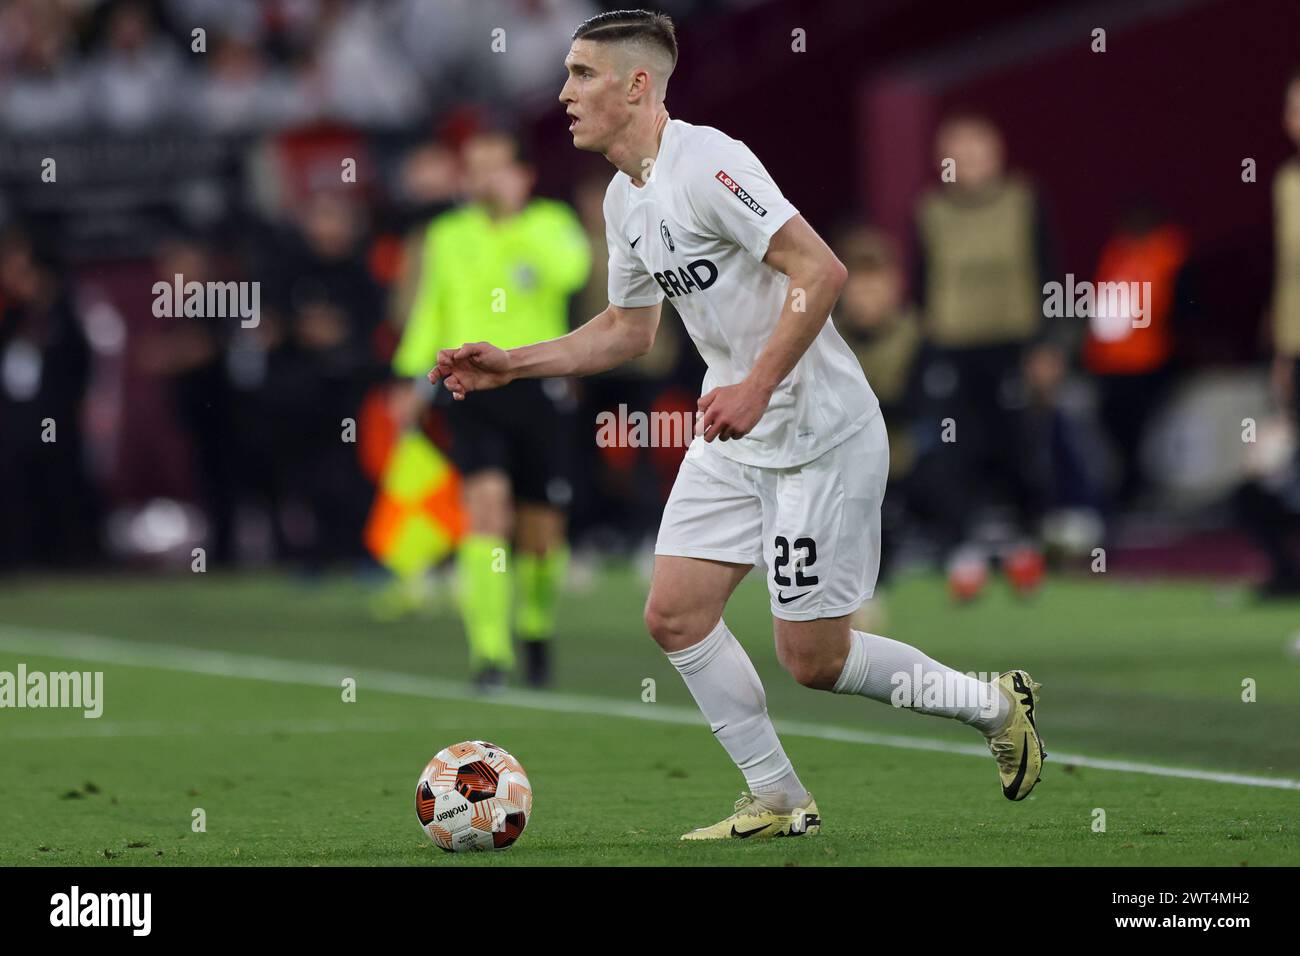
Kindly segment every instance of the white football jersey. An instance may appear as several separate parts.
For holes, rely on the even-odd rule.
[[[712,128],[670,119],[662,135],[659,152],[644,186],[637,188],[621,170],[612,179],[603,202],[609,254],[608,294],[610,303],[627,308],[652,305],[669,296],[708,368],[702,390],[739,383],[748,375],[774,331],[786,299],[789,277],[763,263],[771,236],[797,212],[746,145]],[[773,395],[767,410],[751,433],[740,439],[713,442],[713,448],[737,462],[764,467],[792,467],[811,461],[861,428],[878,409],[878,402],[853,354],[828,318],[820,333]]]

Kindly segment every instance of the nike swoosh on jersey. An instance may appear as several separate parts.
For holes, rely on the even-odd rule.
[[[630,246],[634,249],[636,245],[640,240],[641,236],[639,236],[634,240],[630,240]]]

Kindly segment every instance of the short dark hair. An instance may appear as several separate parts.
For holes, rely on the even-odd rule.
[[[475,130],[465,138],[463,146],[475,141],[494,140],[505,143],[511,148],[512,160],[519,165],[529,167],[535,166],[535,157],[530,141],[513,127],[501,124],[483,126]]]
[[[593,16],[579,25],[573,34],[572,40],[584,39],[596,42],[634,40],[644,40],[661,49],[669,55],[672,65],[676,66],[678,51],[674,23],[667,14],[637,9],[610,11]]]
[[[892,240],[883,232],[874,228],[857,226],[849,228],[840,234],[835,244],[835,252],[851,272],[868,272],[873,273],[895,269],[898,264],[897,250]]]

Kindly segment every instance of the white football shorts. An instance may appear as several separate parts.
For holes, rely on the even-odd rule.
[[[880,566],[881,509],[889,466],[887,431],[881,414],[877,414],[852,436],[808,463],[792,468],[766,468],[734,462],[697,437],[688,448],[663,514],[654,553],[766,567],[772,614],[791,622],[849,615],[873,594]]]

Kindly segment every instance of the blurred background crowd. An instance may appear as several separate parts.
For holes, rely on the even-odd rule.
[[[997,559],[1032,583],[1043,559],[1115,571],[1247,578],[1271,596],[1300,593],[1292,534],[1300,525],[1294,430],[1300,323],[1300,60],[1290,46],[1300,14],[1285,0],[1062,4],[1014,0],[989,13],[958,8],[941,18],[901,1],[680,0],[655,6],[676,18],[682,55],[667,98],[671,115],[743,138],[850,269],[835,319],[884,405],[893,454],[884,548],[889,566],[942,566],[961,597]],[[308,570],[365,568],[385,559],[374,513],[396,434],[407,423],[392,362],[419,291],[425,230],[436,217],[481,198],[465,150],[487,131],[511,130],[529,190],[570,205],[590,245],[590,275],[568,304],[573,324],[606,306],[601,202],[612,168],[571,148],[557,97],[572,28],[609,4],[577,0],[5,0],[0,1],[0,571],[189,563],[200,546],[210,567],[281,563]],[[643,554],[685,448],[597,447],[594,422],[601,410],[692,411],[703,369],[668,305],[656,349],[632,365],[576,384],[568,538],[579,552]],[[158,316],[154,282],[260,282],[257,325],[229,316]],[[1045,284],[1150,282],[1143,328],[1131,316],[1051,315]],[[415,418],[436,448],[450,440],[436,404]],[[455,506],[434,516],[454,539]]]

